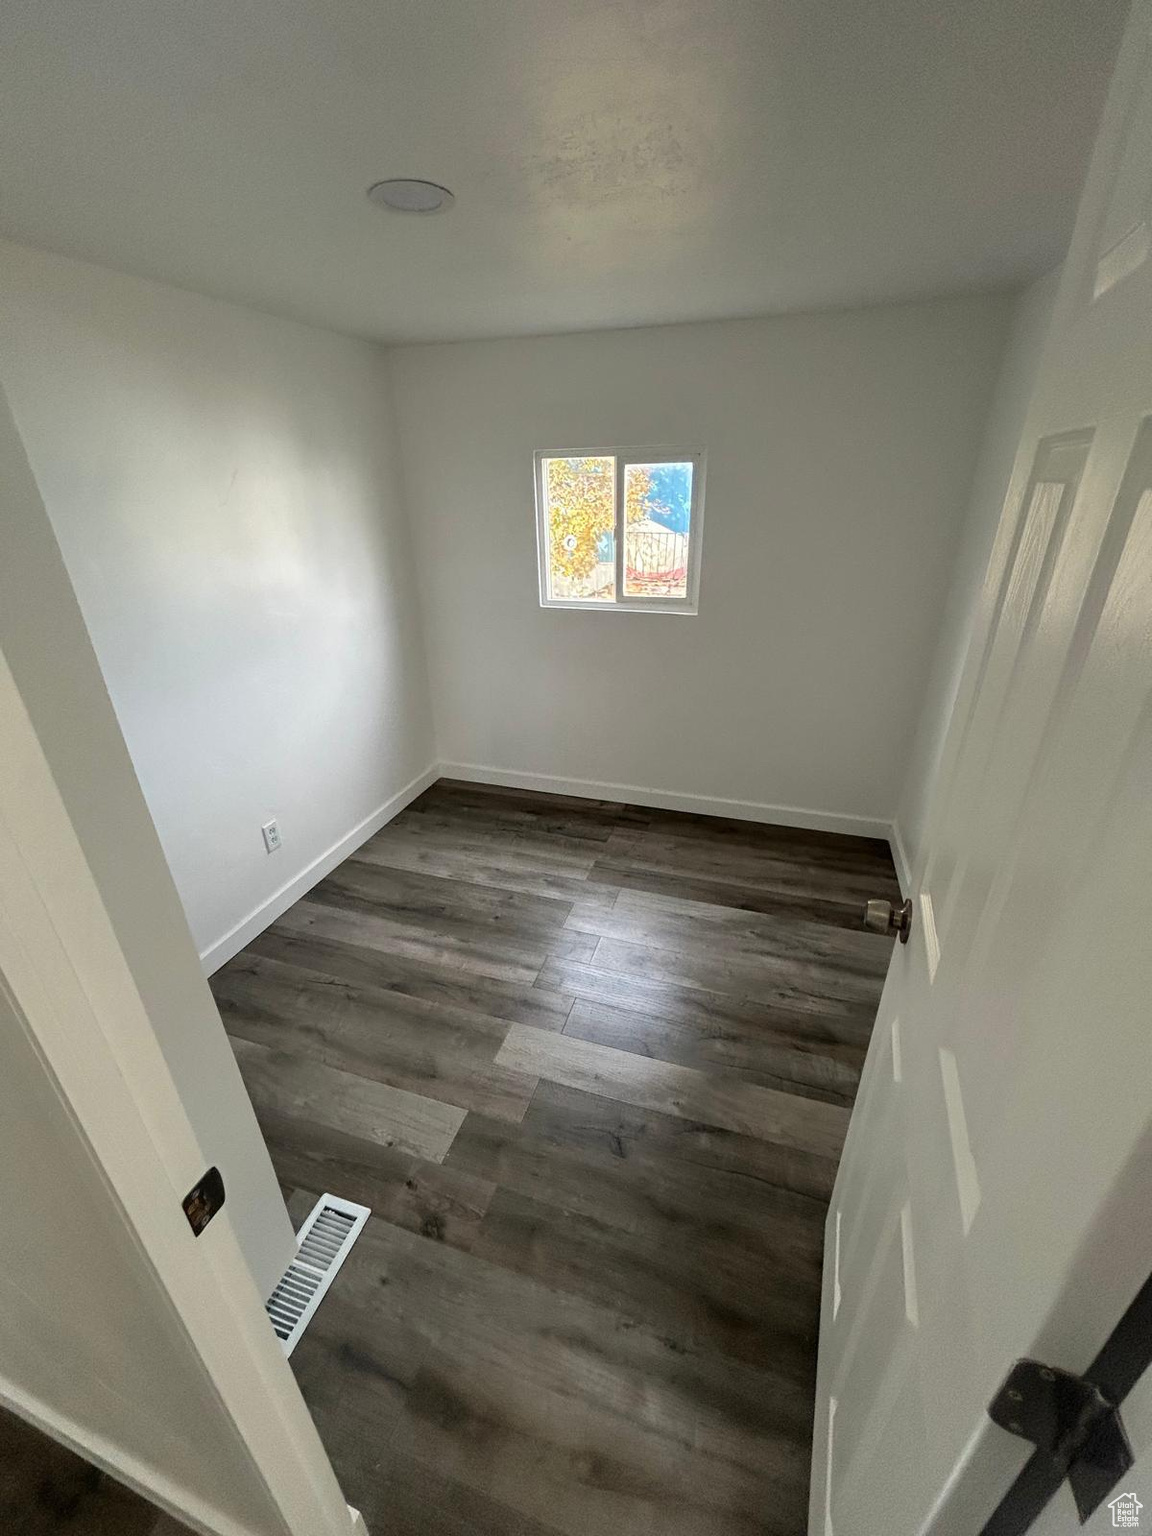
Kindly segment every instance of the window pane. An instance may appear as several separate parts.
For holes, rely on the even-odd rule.
[[[615,461],[613,457],[551,458],[542,461],[547,540],[548,597],[562,600],[613,601],[615,597]]]
[[[628,597],[686,598],[688,594],[688,558],[692,496],[693,463],[689,461],[625,465],[624,472],[625,536],[624,595]]]

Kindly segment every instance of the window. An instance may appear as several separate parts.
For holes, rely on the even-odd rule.
[[[537,527],[541,606],[693,613],[697,612],[703,492],[703,453],[663,450],[583,450],[572,453],[540,452],[535,455]]]

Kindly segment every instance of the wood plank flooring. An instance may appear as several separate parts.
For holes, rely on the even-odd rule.
[[[185,1527],[158,1512],[155,1507],[70,1450],[6,1410],[0,1408],[0,1531],[6,1536],[131,1536],[190,1536]]]
[[[752,1536],[801,1536],[805,1526],[824,1214],[892,945],[860,927],[866,897],[899,898],[888,847],[876,841],[440,781],[212,978],[214,992],[295,1218],[325,1189],[368,1204],[375,1213],[292,1360],[348,1499],[388,1536]]]

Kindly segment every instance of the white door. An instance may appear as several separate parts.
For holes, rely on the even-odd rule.
[[[1152,0],[1137,0],[1117,69],[993,554],[934,795],[926,850],[914,875],[913,936],[895,951],[828,1219],[810,1536],[977,1536],[1029,1456],[1030,1445],[991,1422],[986,1409],[1014,1361],[1025,1356],[1077,1373],[1086,1370],[1152,1268],[1152,287]],[[1122,1408],[1138,1462],[1115,1493],[1134,1492],[1152,1528],[1152,1383],[1142,1380]],[[1042,1536],[1081,1528],[1066,1484],[1033,1527]],[[1106,1506],[1088,1529],[1113,1529]]]

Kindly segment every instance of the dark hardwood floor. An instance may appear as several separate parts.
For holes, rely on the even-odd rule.
[[[888,960],[891,942],[861,930],[864,899],[899,894],[888,848],[882,842],[440,781],[213,977],[213,989],[295,1218],[324,1190],[368,1204],[375,1213],[292,1359],[298,1378],[349,1499],[387,1536],[631,1536],[799,1536],[805,1530],[823,1220]]]
[[[0,1531],[5,1536],[151,1536],[190,1536],[185,1527],[160,1514],[155,1507],[59,1443],[5,1410],[0,1408]]]

